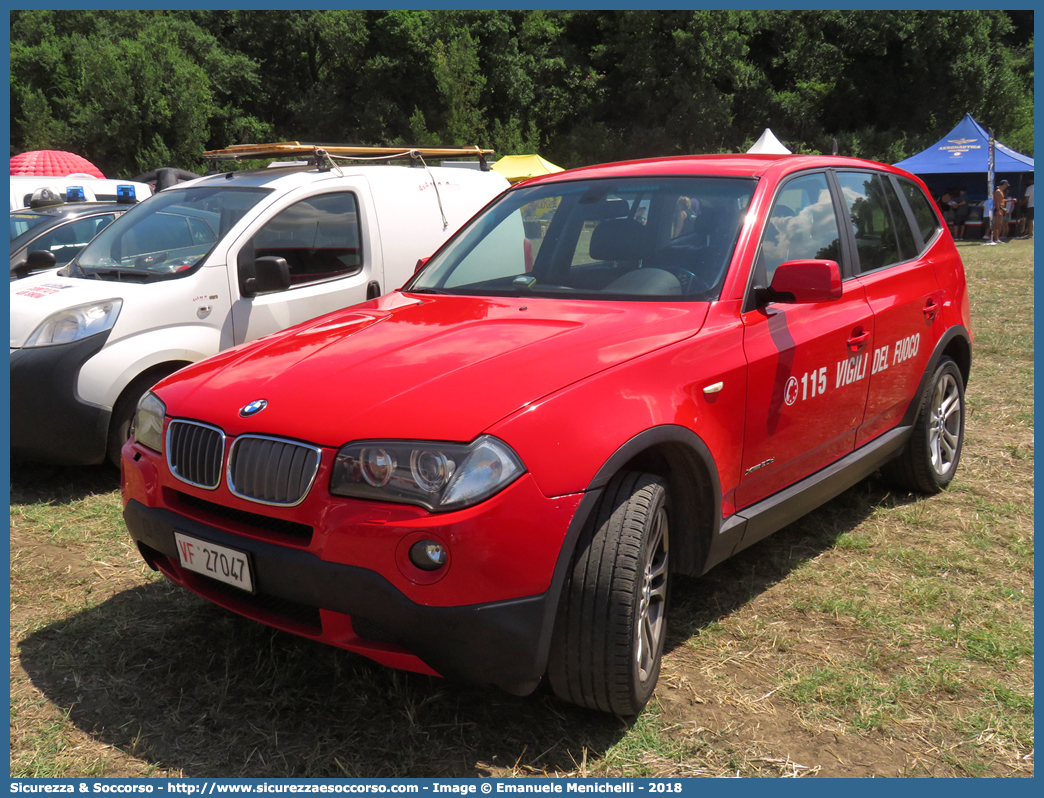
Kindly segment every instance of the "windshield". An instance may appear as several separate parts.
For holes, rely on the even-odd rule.
[[[27,232],[31,229],[45,222],[53,222],[54,218],[33,213],[19,212],[11,212],[10,219],[10,239],[12,242],[17,238]]]
[[[756,182],[752,179],[694,177],[652,177],[553,183],[511,191],[468,225],[404,287],[404,291],[492,296],[515,295],[570,295],[578,298],[648,300],[680,299],[702,301],[717,299]]]
[[[82,252],[74,262],[74,274],[102,279],[148,281],[184,276],[199,266],[221,238],[255,205],[272,190],[261,188],[239,188],[206,186],[193,188],[168,188],[132,209],[98,235]]]

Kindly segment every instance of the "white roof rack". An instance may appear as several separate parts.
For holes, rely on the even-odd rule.
[[[203,152],[204,158],[215,160],[231,160],[311,156],[321,160],[326,155],[339,158],[367,160],[386,160],[402,158],[435,158],[476,157],[481,161],[495,150],[476,147],[458,148],[411,147],[373,147],[333,146],[305,144],[295,141],[275,143],[232,145],[222,149]]]

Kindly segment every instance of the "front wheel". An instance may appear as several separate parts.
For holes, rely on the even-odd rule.
[[[119,470],[122,447],[133,435],[133,423],[138,403],[144,394],[162,379],[186,364],[177,364],[164,364],[144,372],[132,381],[123,391],[114,406],[110,419],[106,451],[107,459]]]
[[[936,368],[921,406],[911,439],[900,456],[883,467],[881,472],[890,482],[905,489],[930,494],[938,493],[950,483],[955,475],[962,451],[965,425],[965,404],[963,376],[955,362],[944,356]]]
[[[550,686],[559,697],[582,706],[626,716],[636,715],[650,699],[658,678],[665,638],[669,563],[669,519],[667,486],[654,475],[625,472],[613,478],[581,535],[558,608],[548,667]]]

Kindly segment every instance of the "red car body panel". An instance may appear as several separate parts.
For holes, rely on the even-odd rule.
[[[282,435],[335,448],[357,438],[399,438],[467,442],[505,416],[555,390],[657,348],[688,338],[698,331],[708,308],[704,302],[673,305],[628,302],[600,302],[436,296],[410,297],[396,293],[260,340],[249,347],[221,355],[218,369],[213,359],[184,369],[164,383],[164,396],[177,405],[182,416],[207,420],[233,435],[249,432]],[[237,414],[244,405],[262,397],[270,404],[265,413],[246,421]],[[323,391],[302,398],[299,385],[323,385]]]
[[[721,485],[733,485],[740,469],[738,454],[742,438],[744,398],[747,376],[740,331],[729,320],[735,320],[739,303],[716,303],[699,333],[699,349],[681,343],[661,349],[567,387],[531,405],[490,428],[490,433],[511,443],[547,495],[569,494],[587,489],[598,470],[622,444],[645,430],[665,425],[676,425],[694,430],[714,450],[723,454],[715,460]],[[566,430],[559,419],[593,418],[606,420]],[[724,385],[718,393],[705,394],[703,389],[720,382]],[[731,496],[724,496],[723,516],[732,510]]]

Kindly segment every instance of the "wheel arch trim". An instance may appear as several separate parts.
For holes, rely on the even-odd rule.
[[[930,385],[931,379],[943,357],[949,352],[960,355],[952,358],[956,363],[964,380],[965,389],[969,381],[972,355],[971,337],[967,329],[961,325],[954,325],[946,330],[937,343],[923,372],[917,388],[899,425],[913,427],[917,419],[925,395]]]

